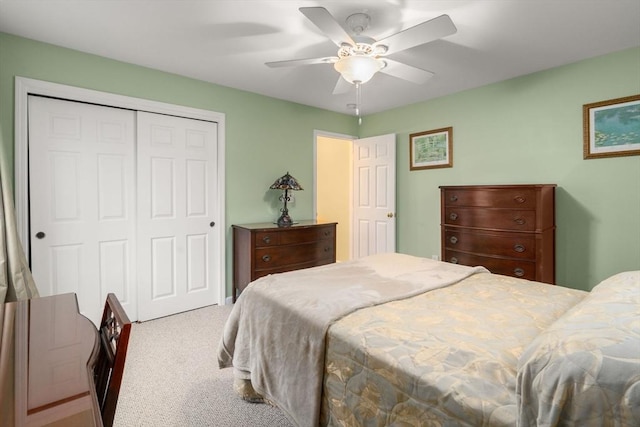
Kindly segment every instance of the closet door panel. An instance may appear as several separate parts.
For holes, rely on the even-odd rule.
[[[150,216],[152,219],[175,218],[176,213],[175,198],[175,161],[174,159],[159,157],[150,157],[151,168],[149,180],[151,187],[151,193],[148,195],[151,199],[150,208]],[[141,191],[141,195],[144,197],[145,193]]]
[[[197,217],[206,217],[208,214],[207,210],[208,204],[207,169],[207,162],[200,160],[187,160],[186,165],[187,181],[186,183],[187,187],[186,212],[187,216],[192,218]]]
[[[71,292],[77,293],[81,313],[96,323],[100,320],[107,293],[115,292],[131,318],[136,319],[136,294],[132,292],[131,285],[135,272],[134,252],[135,226],[135,183],[134,179],[135,113],[131,111],[62,100],[29,96],[29,153],[30,229],[31,267],[37,287],[42,296]]]
[[[104,286],[117,295],[131,295],[132,291],[132,286],[130,273],[131,269],[130,263],[132,258],[132,245],[130,241],[126,240],[114,240],[101,242],[99,246],[100,273],[100,281]]]
[[[152,286],[151,290],[152,300],[156,300],[164,298],[177,297],[177,292],[175,280],[176,278],[176,242],[174,237],[159,237],[151,239],[151,251],[150,258],[152,262],[151,269],[152,274],[150,282]]]
[[[213,123],[143,112],[138,112],[138,119],[138,223],[139,265],[138,286],[140,307],[139,320],[146,320],[215,303],[217,284],[213,283],[215,259],[213,218],[216,182],[216,175],[212,169],[217,163],[217,125]],[[156,247],[152,252],[144,249],[149,247]]]
[[[98,197],[98,216],[101,221],[116,220],[124,220],[130,216],[128,212],[127,193],[126,185],[132,184],[126,181],[126,165],[127,161],[126,157],[120,154],[116,155],[110,154],[100,154],[97,159],[98,187],[97,191]]]
[[[209,269],[207,265],[209,257],[208,251],[209,243],[209,237],[206,233],[199,235],[191,235],[187,236],[188,263],[187,268],[187,291],[192,292],[206,289],[208,285],[208,280],[207,273]]]

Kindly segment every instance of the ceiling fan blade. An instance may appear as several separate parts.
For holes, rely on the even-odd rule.
[[[339,47],[340,47],[345,43],[355,46],[355,43],[347,32],[324,7],[303,7],[298,9],[302,13],[313,23]]]
[[[351,89],[353,85],[347,81],[341,76],[340,76],[333,91],[333,94],[336,95],[346,93]]]
[[[451,19],[448,15],[442,15],[440,16],[407,29],[378,41],[374,45],[383,45],[388,47],[385,55],[394,53],[433,41],[456,33],[457,29]]]
[[[386,65],[380,72],[402,79],[418,84],[423,84],[435,74],[432,72],[408,65],[388,58],[383,58]]]
[[[313,58],[305,59],[289,60],[269,62],[265,63],[268,67],[275,68],[285,67],[306,65],[323,64],[331,64],[336,62],[340,58],[336,57],[322,57],[320,58]]]

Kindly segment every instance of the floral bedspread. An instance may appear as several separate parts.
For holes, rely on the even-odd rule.
[[[431,425],[454,426],[515,426],[518,414],[516,396],[516,378],[519,358],[533,339],[586,296],[586,292],[481,272],[447,288],[433,290],[414,297],[360,310],[345,317],[328,330],[321,424],[335,426],[420,426]]]

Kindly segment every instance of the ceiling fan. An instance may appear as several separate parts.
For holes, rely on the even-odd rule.
[[[318,64],[333,64],[336,71],[341,75],[333,92],[334,94],[346,92],[353,83],[357,88],[368,81],[378,72],[383,73],[418,84],[422,84],[431,77],[434,73],[388,58],[389,55],[457,33],[457,29],[448,15],[442,15],[377,41],[360,34],[369,27],[370,17],[365,13],[354,13],[346,19],[347,30],[323,7],[303,7],[298,10],[303,14],[338,46],[337,56],[279,61],[265,63],[270,67],[283,67]]]

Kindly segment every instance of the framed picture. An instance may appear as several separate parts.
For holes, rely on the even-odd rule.
[[[584,159],[621,156],[640,155],[640,95],[631,96],[583,105],[583,111]]]
[[[453,142],[452,131],[452,127],[443,128],[411,134],[409,139],[410,145],[410,170],[415,170],[441,168],[453,167],[453,159],[452,146]]]

